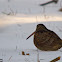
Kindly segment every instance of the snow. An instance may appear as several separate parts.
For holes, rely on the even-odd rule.
[[[58,51],[52,51],[54,52],[50,51],[46,51],[48,52],[43,51],[38,51],[38,52],[34,49],[26,49],[22,50],[24,49],[16,50],[12,49],[14,50],[10,49],[12,50],[7,49],[9,50],[0,50],[0,58],[4,60],[2,61],[9,62],[32,62],[36,61],[37,62],[37,53],[39,52],[39,58],[40,62],[46,62],[44,61],[48,62],[59,56],[61,56],[62,52]],[[23,50],[25,52],[25,55],[24,55],[20,54],[22,53]],[[62,61],[62,57],[61,60],[57,61],[60,62]],[[30,55],[26,55],[28,52],[29,54]],[[58,53],[59,53],[59,54],[58,55]]]
[[[58,21],[54,21],[53,18],[56,19],[56,16],[50,18],[50,19],[48,17],[47,21],[46,21],[45,17],[43,21],[43,17],[39,16],[38,17],[36,20],[36,16],[32,16],[28,17],[30,16],[27,17],[23,16],[25,17],[17,16],[6,16],[4,15],[0,17],[1,21],[0,19],[1,24],[0,29],[0,58],[4,60],[2,61],[9,62],[37,62],[37,55],[39,52],[39,58],[40,62],[46,62],[44,61],[48,62],[55,58],[59,56],[61,56],[61,60],[57,61],[60,62],[62,62],[62,49],[61,49],[57,51],[40,51],[40,49],[37,53],[37,48],[34,46],[33,41],[33,36],[27,40],[26,39],[31,33],[35,31],[36,27],[37,24],[42,23],[49,29],[52,30],[57,33],[60,38],[62,38],[62,33],[61,35],[62,31],[62,28],[61,30],[62,26],[61,16],[58,16],[58,19],[60,19],[60,21],[56,20]],[[26,53],[24,54],[29,53],[30,55],[22,55],[22,51],[23,51]],[[48,20],[50,20],[51,18],[51,21]]]
[[[45,1],[39,0],[33,0],[35,1],[31,0],[0,0],[0,59],[3,59],[3,62],[38,62],[38,60],[39,59],[40,62],[49,62],[55,58],[59,56],[61,56],[61,59],[58,61],[56,62],[62,62],[62,48],[57,51],[42,51],[38,50],[37,52],[37,49],[33,43],[33,36],[27,40],[26,39],[31,33],[35,31],[36,27],[36,25],[40,23],[43,24],[49,29],[53,31],[58,34],[58,35],[62,40],[62,13],[58,11],[61,8],[60,3],[61,5],[61,0],[56,4],[53,3],[53,4],[48,5],[44,7],[41,7],[38,5],[47,1],[51,1],[49,0],[43,0]],[[22,55],[22,51],[26,52],[25,53],[25,55]],[[28,53],[31,55],[26,55]],[[39,58],[38,58],[38,54],[39,54]]]
[[[55,4],[53,3],[46,6],[44,7],[38,5],[46,2],[51,0],[42,0],[44,1],[40,0],[0,0],[0,14],[7,14],[12,13],[10,14],[14,13],[12,14],[18,14],[31,15],[32,14],[33,15],[37,14],[35,15],[41,14],[39,15],[44,14],[44,9],[45,11],[46,16],[47,15],[51,14],[52,15],[62,15],[61,11],[60,13],[59,10],[62,6],[62,2],[61,4],[62,0],[59,0],[57,4]]]

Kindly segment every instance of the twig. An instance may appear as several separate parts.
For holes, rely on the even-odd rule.
[[[49,62],[55,62],[59,60],[60,60],[60,56],[56,58]]]
[[[8,61],[10,61],[12,57],[11,55]]]
[[[37,48],[37,62],[41,62],[39,60],[39,52]]]

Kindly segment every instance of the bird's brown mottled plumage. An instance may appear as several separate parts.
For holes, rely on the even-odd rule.
[[[57,34],[52,31],[48,29],[42,24],[38,24],[34,35],[34,44],[38,49],[46,51],[54,51],[60,49],[62,46],[62,41]]]

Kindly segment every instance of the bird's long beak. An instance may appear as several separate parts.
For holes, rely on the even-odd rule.
[[[34,33],[35,35],[35,31],[29,36],[28,36],[26,40],[32,36]]]

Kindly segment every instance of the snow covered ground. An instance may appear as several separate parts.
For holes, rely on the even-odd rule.
[[[62,55],[62,52],[58,51],[54,51],[54,52],[51,51],[47,52],[43,51],[39,51],[37,52],[35,49],[26,49],[22,50],[24,49],[16,50],[11,50],[13,49],[9,50],[10,49],[6,50],[0,50],[0,58],[3,59],[3,62],[38,62],[37,58],[38,60],[38,52],[39,52],[39,61],[42,62],[49,62],[55,58],[59,56],[61,56],[61,57],[61,59],[58,61],[56,62],[62,62],[62,57],[61,53]],[[22,53],[23,50],[25,52],[25,55],[24,55],[20,54]],[[30,55],[26,55],[28,52],[29,54]]]
[[[43,7],[38,5],[46,2],[48,1],[52,1],[50,0],[0,0],[0,14],[8,14],[9,16],[10,12],[12,14],[16,14],[29,15],[37,15],[37,17],[40,13],[40,15],[44,14],[48,15],[52,14],[50,15],[62,15],[62,14],[59,10],[61,7],[62,9],[62,0],[59,0],[57,4],[53,3]]]
[[[45,18],[44,16],[36,16],[38,17],[34,16],[19,16],[21,15],[17,16],[19,15],[13,16],[1,15],[0,18],[1,19],[0,22],[1,22],[0,25],[0,58],[3,59],[3,62],[37,62],[37,59],[38,55],[37,55],[39,52],[39,58],[40,62],[46,62],[44,61],[48,62],[55,58],[59,56],[61,56],[61,60],[57,61],[60,62],[62,62],[62,49],[61,49],[57,51],[47,51],[49,52],[42,51],[38,51],[37,53],[37,48],[34,46],[33,41],[33,36],[27,40],[26,39],[34,30],[35,32],[36,26],[37,24],[41,23],[45,25],[48,29],[52,30],[58,34],[61,39],[62,37],[62,33],[61,35],[62,31],[62,28],[61,30],[62,26],[62,20],[61,16],[55,16],[53,17],[49,16]],[[25,53],[25,54],[29,53],[31,55],[22,55],[22,51],[26,52]]]
[[[60,50],[56,51],[46,51],[48,52],[44,51],[37,51],[37,48],[34,46],[33,41],[33,36],[27,40],[26,39],[34,30],[35,32],[36,26],[36,25],[40,23],[43,24],[49,29],[53,31],[58,34],[58,35],[62,40],[62,12],[57,11],[61,8],[60,4],[61,0],[57,3],[59,4],[53,4],[55,3],[45,6],[46,7],[41,7],[38,5],[47,1],[45,0],[44,1],[40,0],[33,0],[35,1],[31,0],[0,0],[0,59],[3,59],[3,62],[39,62],[37,61],[38,57],[38,52],[39,54],[39,58],[40,62],[48,62],[55,58],[59,56],[61,56],[61,59],[58,61],[56,62],[62,62],[62,47]],[[22,55],[22,51],[26,52],[25,53],[25,54],[29,53],[31,55]],[[50,0],[47,0],[48,1]]]

